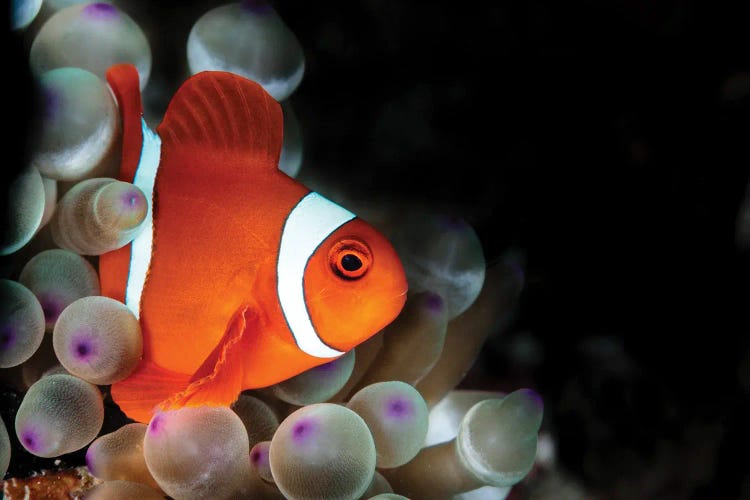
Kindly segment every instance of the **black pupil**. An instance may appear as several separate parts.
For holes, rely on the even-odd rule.
[[[345,254],[341,260],[341,265],[344,270],[351,272],[356,271],[362,267],[362,263],[360,259],[356,255],[352,254]]]

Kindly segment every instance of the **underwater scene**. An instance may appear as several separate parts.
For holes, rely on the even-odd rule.
[[[6,499],[381,499],[444,500],[750,498],[750,483],[743,456],[750,410],[750,350],[748,344],[750,205],[750,62],[743,48],[750,8],[702,9],[684,0],[556,3],[550,0],[479,3],[370,1],[297,2],[285,1],[13,0],[7,10],[7,132],[0,267],[0,466]]]

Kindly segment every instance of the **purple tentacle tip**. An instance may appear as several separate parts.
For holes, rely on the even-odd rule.
[[[102,2],[94,3],[85,6],[82,12],[87,16],[94,19],[98,19],[102,20],[109,19],[116,17],[118,13],[117,8],[110,4]]]
[[[0,352],[11,348],[15,344],[16,340],[16,334],[12,328],[8,325],[4,325],[0,331]]]
[[[542,410],[544,406],[543,400],[541,396],[535,391],[531,389],[519,389],[524,395],[534,406],[540,410]]]
[[[32,452],[37,452],[40,444],[38,436],[33,431],[27,430],[21,433],[20,439],[22,443],[26,449]]]
[[[321,374],[326,374],[330,373],[335,372],[336,367],[338,362],[340,358],[334,360],[317,366],[312,369]]]
[[[440,295],[435,293],[429,292],[426,297],[426,305],[428,309],[432,312],[437,313],[441,312],[443,309],[444,303],[443,299]]]
[[[73,356],[79,361],[86,361],[97,354],[98,349],[95,341],[90,331],[84,330],[72,338],[71,346],[70,346]]]
[[[525,282],[525,274],[523,268],[520,263],[514,260],[509,260],[507,264],[511,269],[515,275],[516,278],[521,286],[523,286]]]
[[[89,344],[84,342],[77,343],[75,348],[77,357],[82,358],[80,359],[85,359],[89,356],[91,352],[91,348]]]
[[[59,93],[53,88],[45,86],[42,90],[42,97],[43,101],[42,106],[42,110],[45,118],[52,119],[59,111],[62,105],[62,99]]]
[[[56,321],[60,314],[64,308],[64,304],[58,299],[49,295],[45,294],[41,294],[39,298],[39,302],[42,307],[45,319],[48,322],[52,321]]]
[[[92,451],[93,449],[90,445],[86,452],[85,456],[85,460],[86,466],[91,473],[95,475],[94,468],[94,459]]]
[[[141,201],[141,197],[135,192],[131,191],[124,194],[121,201],[124,208],[127,209],[134,208],[139,206]]]
[[[314,433],[316,427],[317,427],[314,421],[310,419],[303,419],[296,423],[292,429],[293,437],[293,441],[298,444],[303,443],[309,440]]]
[[[257,14],[266,14],[274,10],[272,7],[266,0],[242,0],[240,4],[242,10],[252,13]]]
[[[452,231],[463,229],[467,226],[466,222],[460,217],[452,215],[445,215],[438,218],[438,222],[441,228],[448,230],[454,230]]]
[[[402,419],[411,417],[413,414],[413,407],[411,403],[408,399],[397,396],[387,400],[385,407],[386,416],[395,419]]]
[[[149,434],[153,435],[159,433],[159,432],[163,426],[163,415],[159,414],[153,417],[148,426],[148,430]]]
[[[267,464],[269,460],[269,450],[268,446],[255,446],[250,455],[250,459],[253,465],[258,466]]]

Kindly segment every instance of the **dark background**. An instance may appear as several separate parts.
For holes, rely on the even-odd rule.
[[[545,397],[545,427],[556,437],[559,464],[592,493],[608,498],[740,498],[750,417],[748,340],[749,256],[734,239],[737,215],[750,175],[750,9],[746,3],[630,0],[512,0],[491,3],[366,1],[272,3],[298,38],[306,53],[306,74],[292,99],[305,139],[305,168],[315,164],[377,199],[449,203],[476,228],[490,262],[512,248],[522,251],[527,279],[517,311],[506,332],[489,343],[469,381],[476,386],[511,389],[532,386]],[[180,83],[185,64],[184,47],[191,24],[215,2],[117,2],[145,28],[153,49],[153,85],[170,96]],[[26,136],[23,111],[30,105],[23,47],[12,36],[11,67],[5,78],[13,89],[5,94],[20,111],[5,117],[11,126],[9,168],[23,164],[18,145]],[[533,357],[517,355],[519,345],[531,346]]]

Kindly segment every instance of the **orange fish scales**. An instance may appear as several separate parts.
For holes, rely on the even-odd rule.
[[[143,122],[137,73],[131,65],[116,65],[107,74],[120,106],[124,133],[121,178],[141,186],[152,203],[148,227],[129,245],[99,259],[103,293],[126,303],[140,319],[144,338],[144,356],[134,374],[112,386],[113,398],[130,418],[146,422],[157,409],[231,404],[243,389],[269,386],[337,357],[373,335],[395,318],[405,302],[406,280],[399,259],[389,242],[367,223],[277,170],[283,131],[281,107],[257,84],[231,73],[205,72],[193,76],[178,90],[155,134]]]

